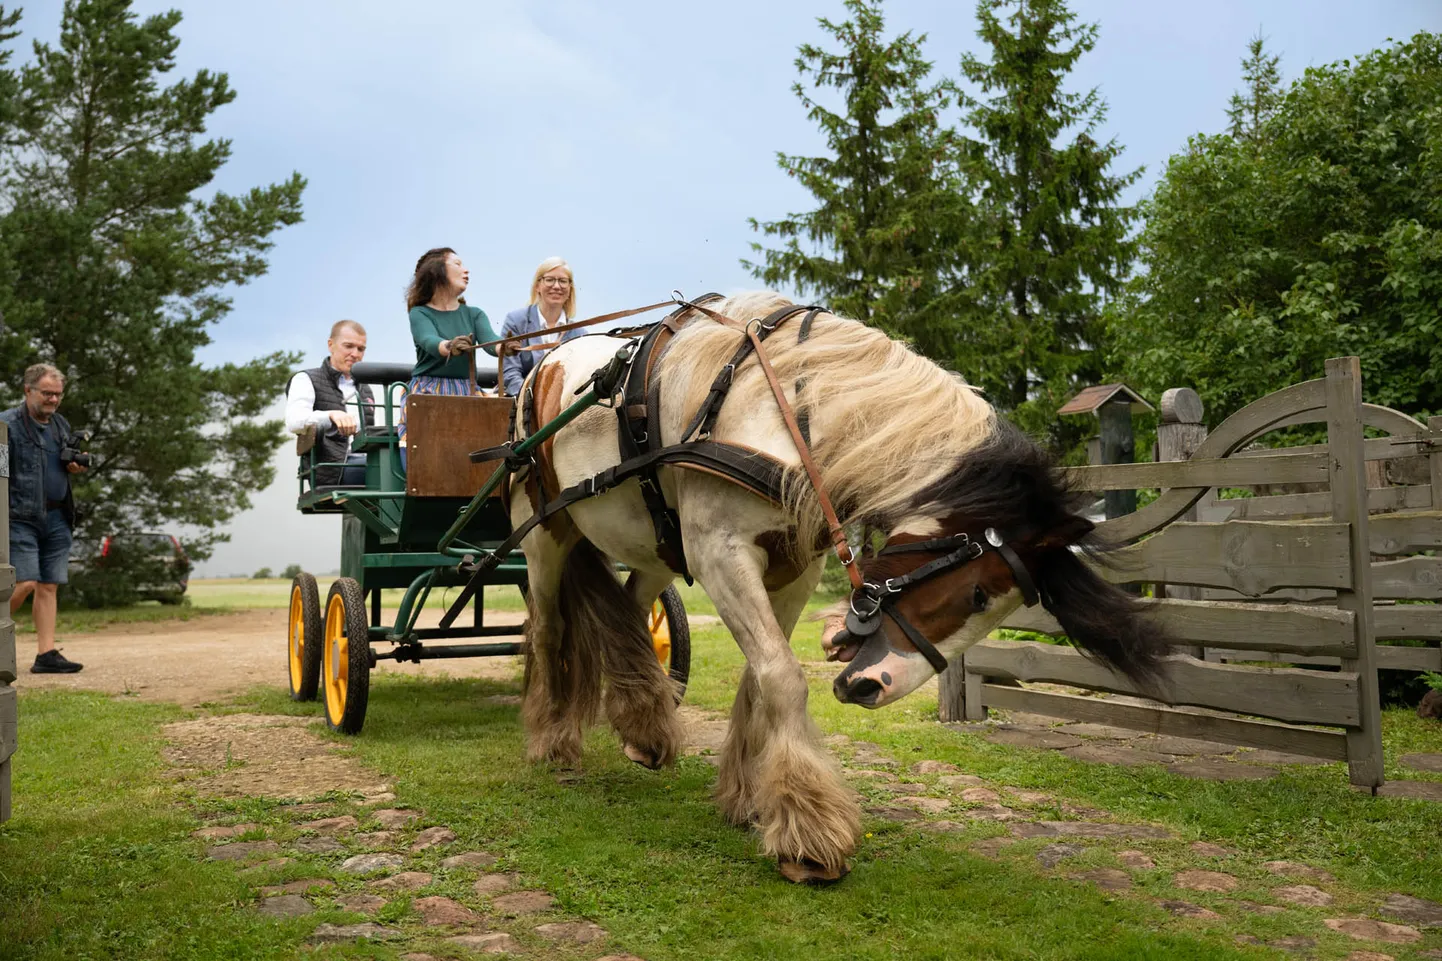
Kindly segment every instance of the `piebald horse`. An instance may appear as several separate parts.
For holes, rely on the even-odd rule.
[[[843,631],[830,640],[828,658],[846,663],[833,686],[839,700],[876,708],[901,698],[990,631],[1025,599],[1040,598],[1079,648],[1140,681],[1154,676],[1164,649],[1132,598],[1094,573],[1077,554],[1093,525],[1075,512],[1052,461],[959,378],[862,323],[821,312],[804,340],[784,325],[765,341],[765,350],[792,405],[808,418],[812,456],[841,518],[886,533],[886,549],[861,564],[869,584],[892,584],[963,543],[978,549],[892,594],[867,631]],[[787,641],[823,569],[828,530],[781,412],[754,356],[739,366],[711,437],[757,449],[787,465],[779,504],[704,471],[663,466],[658,473],[666,502],[679,516],[686,566],[709,595],[746,658],[720,759],[716,801],[732,824],[757,826],[763,850],[794,881],[832,881],[843,876],[860,831],[860,808],[807,714],[807,678]],[[523,709],[530,759],[567,767],[580,763],[583,730],[603,709],[630,759],[654,769],[673,761],[683,738],[671,682],[654,657],[644,613],[678,574],[663,558],[637,479],[549,516],[522,541],[529,571],[529,648]],[[744,323],[789,302],[768,291],[712,302],[710,316],[693,310],[657,361],[662,441],[675,444],[742,339]],[[534,465],[512,478],[506,497],[514,525],[534,514],[544,493],[570,487],[619,462],[616,412],[593,406],[541,446]],[[532,372],[525,389],[534,393],[531,431],[558,415],[617,352],[616,337],[588,336],[560,344]],[[614,560],[632,569],[624,587],[614,573]]]

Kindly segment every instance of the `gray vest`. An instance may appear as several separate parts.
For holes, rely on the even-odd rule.
[[[303,371],[311,381],[315,395],[314,410],[322,411],[348,410],[339,383],[340,373],[334,369],[328,357],[321,366]],[[315,452],[318,461],[329,463],[345,463],[349,452],[349,441],[332,427],[317,428]],[[356,387],[358,397],[362,403],[362,423],[372,427],[375,422],[371,385],[358,383]],[[319,487],[340,483],[340,468],[317,468],[315,482]],[[304,472],[307,463],[304,459],[300,468]]]

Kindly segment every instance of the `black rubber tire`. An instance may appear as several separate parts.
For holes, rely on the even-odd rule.
[[[326,721],[330,728],[351,735],[358,734],[363,727],[368,701],[371,660],[367,612],[363,590],[354,578],[341,577],[332,584],[327,599],[321,675]],[[331,683],[331,672],[337,669],[333,663],[335,649],[330,642],[333,615],[341,618],[340,630],[346,639],[347,658],[343,670],[345,681],[343,698],[336,698],[337,685]]]
[[[689,678],[691,653],[688,617],[680,593],[672,584],[658,597],[667,621],[671,644],[668,672],[676,687],[676,699],[679,704],[684,697]]]
[[[295,701],[313,701],[316,697],[321,667],[324,622],[321,613],[317,583],[311,574],[302,573],[293,578],[291,598],[299,591],[301,610],[301,637],[300,676],[298,685],[290,664],[290,621],[288,615],[287,638],[287,670],[291,699]]]

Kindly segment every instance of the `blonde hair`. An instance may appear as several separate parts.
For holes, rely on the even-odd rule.
[[[543,260],[534,272],[528,304],[534,304],[539,303],[538,286],[543,275],[559,267],[565,269],[567,275],[571,282],[568,297],[563,306],[566,316],[571,319],[575,319],[576,287],[573,273],[566,260],[560,257],[553,257]]]
[[[812,452],[830,496],[846,519],[897,522],[913,505],[914,496],[950,474],[961,456],[980,445],[996,428],[996,413],[963,379],[915,353],[909,346],[859,322],[822,312],[813,319],[809,339],[798,344],[794,327],[766,340],[766,352],[780,381],[788,387],[802,384],[793,404],[807,409],[813,432]],[[744,336],[741,326],[791,302],[778,294],[770,291],[741,294],[706,306],[738,324],[735,328],[693,314],[661,358],[662,410],[694,412],[709,391],[714,374],[727,362]],[[723,440],[749,426],[754,434],[767,419],[784,433],[775,401],[757,364],[751,362],[739,370],[715,432]],[[799,545],[817,544],[827,529],[805,471],[798,465],[787,470],[783,483],[785,507],[797,524]]]

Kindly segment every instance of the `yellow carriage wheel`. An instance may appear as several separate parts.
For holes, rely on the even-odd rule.
[[[291,699],[298,701],[309,701],[316,697],[321,668],[321,642],[323,629],[317,585],[314,576],[302,572],[293,579],[287,627],[287,664]]]
[[[684,695],[689,678],[690,658],[690,644],[689,625],[683,601],[674,585],[668,587],[653,604],[648,619],[653,648],[660,663],[666,669],[676,687],[676,696],[678,703]]]
[[[328,726],[349,734],[358,734],[363,725],[368,699],[371,656],[363,591],[356,580],[343,577],[334,582],[328,595],[323,640],[321,675]]]

